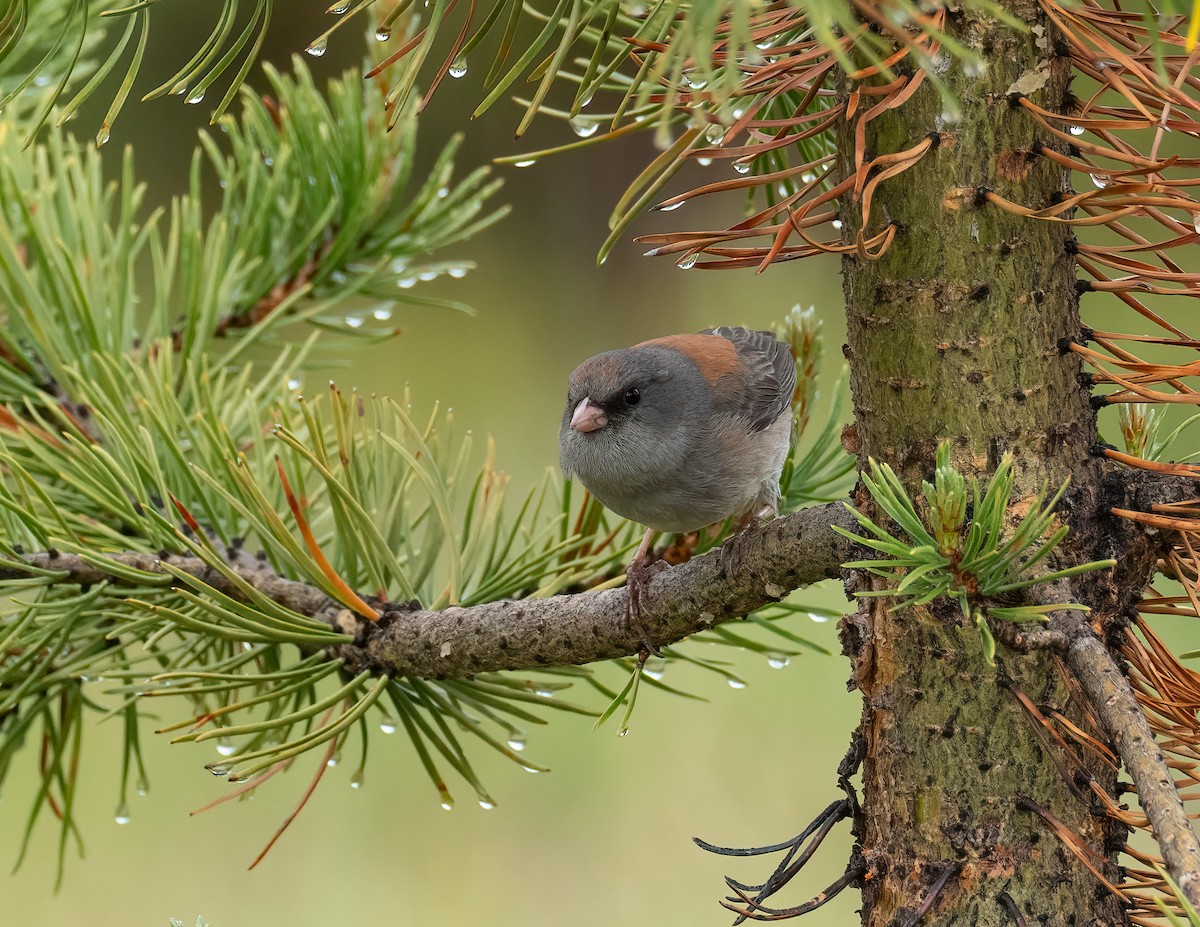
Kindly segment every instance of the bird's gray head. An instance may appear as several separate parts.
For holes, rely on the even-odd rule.
[[[704,417],[711,404],[707,383],[692,360],[672,349],[650,344],[598,354],[581,364],[570,377],[567,401],[560,430],[560,461],[565,473],[577,475],[603,501],[608,483],[634,485],[670,466],[679,466],[687,456],[694,433],[694,423]]]

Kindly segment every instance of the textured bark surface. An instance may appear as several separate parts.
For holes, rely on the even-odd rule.
[[[1049,204],[1069,189],[1063,171],[1031,153],[1036,141],[1059,146],[1008,100],[1008,87],[1027,73],[1046,78],[1034,100],[1060,112],[1067,103],[1068,63],[1056,57],[1053,31],[1033,2],[1008,2],[1007,9],[1037,29],[1022,33],[967,12],[951,14],[947,30],[992,63],[986,73],[974,76],[952,62],[941,75],[962,104],[962,121],[952,122],[929,81],[906,105],[871,122],[866,135],[869,152],[903,151],[936,129],[940,144],[916,166],[876,191],[870,234],[889,221],[899,224],[896,241],[883,258],[871,263],[848,257],[844,266],[852,381],[860,455],[890,463],[911,487],[931,475],[936,444],[949,439],[961,471],[990,474],[1005,450],[1016,455],[1017,505],[1048,481],[1056,487],[1069,475],[1081,486],[1097,486],[1098,468],[1090,454],[1096,427],[1078,362],[1061,345],[1080,333],[1070,227],[1014,217],[982,202],[986,189],[1033,208]],[[1033,701],[1079,716],[1054,655],[1003,653],[997,670],[985,664],[975,626],[964,626],[958,608],[888,612],[888,602],[874,599],[843,630],[864,704],[863,817],[859,834],[871,872],[864,884],[863,923],[877,927],[906,922],[951,862],[963,868],[940,892],[920,923],[980,927],[1015,923],[1006,895],[1028,923],[1045,925],[1126,924],[1119,904],[1028,808],[1034,802],[1080,835],[1098,855],[1109,881],[1119,882],[1111,847],[1124,837],[1075,795],[1006,684],[1018,686]],[[852,170],[853,126],[839,139],[845,170]],[[1097,765],[1091,772],[1111,794],[1115,775]],[[854,209],[841,216],[849,234],[856,231]]]

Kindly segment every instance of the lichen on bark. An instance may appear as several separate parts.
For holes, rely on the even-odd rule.
[[[965,7],[947,16],[947,32],[991,63],[981,74],[938,55],[939,74],[959,102],[961,117],[945,104],[929,81],[901,107],[880,114],[865,128],[868,153],[905,150],[933,131],[938,145],[912,168],[875,190],[869,236],[890,221],[898,229],[893,245],[878,261],[846,256],[843,268],[859,462],[871,457],[891,465],[911,488],[931,475],[936,445],[949,439],[960,472],[987,476],[1007,450],[1015,454],[1016,502],[1069,477],[1084,485],[1096,481],[1095,420],[1079,361],[1062,347],[1081,332],[1070,226],[1017,217],[985,203],[986,190],[1035,208],[1055,202],[1070,190],[1064,171],[1035,153],[1037,144],[1062,146],[1014,105],[1008,90],[1023,77],[1039,104],[1062,113],[1069,109],[1070,63],[1059,54],[1053,27],[1032,2],[1008,2],[1004,7],[1027,25],[1017,30]],[[962,865],[921,921],[923,925],[1012,925],[999,894],[1006,892],[1030,924],[1127,924],[1120,904],[1021,801],[1031,799],[1077,833],[1099,855],[1106,878],[1119,883],[1115,853],[1125,834],[1081,797],[1043,748],[1009,685],[1087,725],[1052,654],[1004,655],[998,669],[986,665],[974,626],[965,625],[958,607],[891,609],[887,599],[870,599],[843,635],[864,700],[863,814],[858,833],[870,871],[864,887],[863,924],[881,927],[918,908],[948,863]],[[853,170],[854,125],[849,121],[838,128],[842,176]],[[1115,788],[1115,771],[1096,762],[1087,772],[1111,794]],[[850,202],[841,214],[847,237],[858,231],[859,210]]]

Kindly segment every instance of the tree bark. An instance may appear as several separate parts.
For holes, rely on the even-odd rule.
[[[981,75],[952,62],[940,74],[963,110],[955,121],[929,80],[901,107],[883,113],[866,125],[866,150],[872,154],[908,149],[934,130],[938,146],[914,167],[876,189],[868,236],[890,221],[898,227],[894,243],[879,261],[846,257],[843,268],[848,320],[848,345],[860,462],[870,457],[890,464],[912,489],[931,476],[936,444],[949,439],[959,471],[987,477],[1007,450],[1015,455],[1016,503],[1071,476],[1076,486],[1097,486],[1101,470],[1091,452],[1097,430],[1080,364],[1063,346],[1081,333],[1070,226],[1015,217],[985,203],[986,190],[1035,208],[1053,203],[1071,188],[1065,172],[1035,153],[1037,143],[1060,146],[1012,104],[1007,90],[1025,74],[1045,83],[1030,95],[1045,107],[1063,112],[1069,105],[1069,63],[1056,55],[1054,31],[1036,3],[1010,0],[1003,6],[1033,29],[1017,31],[966,7],[948,16],[946,31],[992,63]],[[1095,852],[1106,880],[1120,882],[1114,850],[1124,842],[1124,831],[1083,802],[1042,747],[1012,688],[1057,708],[1086,728],[1056,657],[1048,653],[1002,654],[1000,668],[986,665],[975,626],[964,623],[958,607],[891,611],[888,599],[872,599],[844,628],[843,639],[864,699],[863,810],[858,832],[870,876],[864,881],[863,924],[877,927],[903,922],[923,909],[922,927],[1014,925],[1013,912],[1045,926],[1127,924],[1119,902],[1030,808],[1044,808]],[[838,130],[844,177],[853,171],[854,121]],[[1111,796],[1115,790],[1115,772],[1098,764],[1087,770]],[[962,867],[925,910],[931,888],[952,863]],[[847,204],[841,218],[851,237],[862,223],[856,204]]]

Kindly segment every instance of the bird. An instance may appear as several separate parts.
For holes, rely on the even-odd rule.
[[[629,624],[640,639],[640,659],[656,652],[640,622],[642,590],[653,568],[647,562],[651,543],[657,532],[689,533],[734,516],[763,521],[778,515],[780,496],[779,481],[790,447],[793,429],[791,407],[797,372],[791,348],[768,331],[720,326],[693,334],[671,335],[595,355],[578,366],[569,377],[567,401],[559,433],[560,464],[566,476],[577,478],[606,508],[647,528],[627,573]]]

